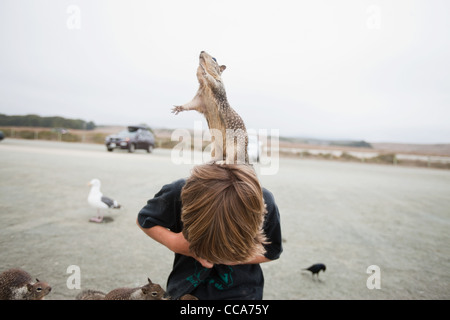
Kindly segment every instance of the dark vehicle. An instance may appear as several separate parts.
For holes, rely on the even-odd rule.
[[[141,126],[128,126],[128,129],[122,131],[117,134],[107,136],[105,140],[105,144],[108,151],[112,151],[116,148],[124,149],[128,149],[128,152],[132,153],[137,149],[143,149],[150,153],[151,153],[155,145],[155,140],[154,136],[151,131],[147,127]]]
[[[2,131],[0,131],[0,141],[4,139],[4,135]]]

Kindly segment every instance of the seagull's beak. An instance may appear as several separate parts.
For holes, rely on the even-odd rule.
[[[92,186],[91,182],[90,182],[86,185],[91,186]]]

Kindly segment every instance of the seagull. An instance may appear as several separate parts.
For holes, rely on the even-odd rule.
[[[317,279],[319,277],[319,273],[322,269],[324,273],[326,269],[326,268],[325,264],[321,263],[318,263],[313,265],[308,268],[303,269],[303,270],[307,270],[312,272],[312,275],[313,277],[315,273],[317,275]]]
[[[92,207],[97,208],[97,217],[90,218],[90,222],[98,222],[98,223],[103,221],[103,214],[101,214],[101,209],[106,209],[110,208],[117,209],[121,207],[121,206],[117,201],[107,197],[102,194],[100,190],[101,183],[99,179],[92,179],[88,185],[91,186],[90,192],[88,196],[88,202]]]

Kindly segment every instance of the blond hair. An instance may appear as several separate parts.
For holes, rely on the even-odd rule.
[[[267,241],[262,229],[265,213],[265,206],[263,196],[263,192],[253,168],[244,164],[204,164],[193,168],[191,176],[187,180],[181,194],[182,208],[181,219],[183,223],[183,234],[190,244],[190,250],[197,256],[216,264],[243,263],[265,253],[264,245]]]

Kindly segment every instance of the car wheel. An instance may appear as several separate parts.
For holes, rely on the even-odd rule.
[[[111,152],[115,149],[112,148],[107,148],[107,151]]]
[[[153,146],[151,145],[150,144],[147,148],[147,152],[150,153],[152,153],[153,149]]]
[[[132,143],[131,142],[128,148],[128,152],[130,153],[133,153],[135,150],[135,145]]]

